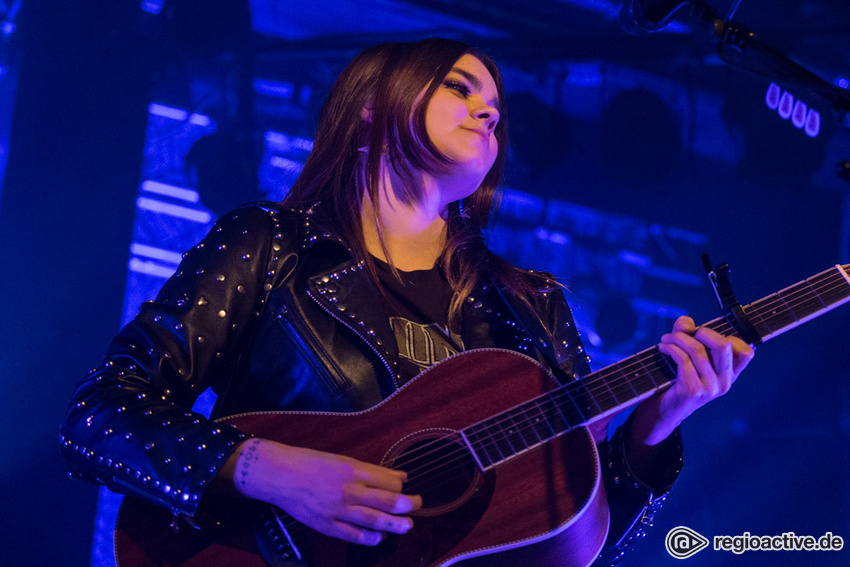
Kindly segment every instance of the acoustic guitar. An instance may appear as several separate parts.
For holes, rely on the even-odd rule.
[[[670,384],[677,376],[673,362],[654,347],[561,386],[539,362],[513,351],[485,349],[462,352],[430,367],[376,406],[358,413],[268,412],[235,415],[220,420],[261,438],[338,454],[408,472],[404,492],[423,495],[423,508],[414,515],[414,528],[405,535],[388,535],[378,547],[359,546],[319,534],[270,505],[239,498],[210,498],[211,512],[219,521],[213,526],[196,529],[183,519],[173,520],[171,512],[134,498],[124,498],[115,532],[116,556],[119,567],[170,567],[263,566],[430,567],[449,565],[537,565],[588,566],[598,554],[606,538],[609,518],[598,453],[586,426],[636,403]],[[746,333],[737,317],[725,316],[703,325],[724,335],[751,336],[754,330],[764,342],[850,300],[850,265],[837,266],[742,308],[748,320]]]

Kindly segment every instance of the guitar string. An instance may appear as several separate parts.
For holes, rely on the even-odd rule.
[[[771,329],[775,327],[775,321],[785,319],[785,314],[790,313],[795,320],[800,320],[793,312],[793,308],[788,305],[789,300],[792,302],[801,298],[792,296],[801,293],[811,294],[802,285],[799,289],[794,289],[790,295],[786,292],[785,298],[778,292],[748,306],[745,313],[754,325],[759,325],[768,331],[760,334],[765,337],[774,333]],[[738,334],[733,325],[727,321],[725,325],[721,322],[729,317],[722,318],[718,324],[713,322],[703,325],[725,334],[724,329],[725,328]],[[767,311],[774,309],[780,305],[785,307],[781,313],[768,314]]]
[[[768,334],[774,334],[773,329],[780,330],[795,322],[799,321],[800,317],[794,312],[795,308],[799,310],[806,303],[816,300],[820,306],[811,313],[803,314],[804,318],[814,313],[829,308],[848,296],[847,281],[839,275],[818,284],[822,289],[812,289],[814,285],[812,278],[794,287],[771,295],[764,299],[749,306],[752,312],[746,315],[758,318],[760,323],[768,330]],[[778,307],[783,309],[779,312],[768,313],[769,310],[774,310]],[[788,313],[793,317],[794,322],[787,322]],[[776,322],[783,323],[776,328]],[[827,284],[830,288],[824,288]]]
[[[808,294],[813,293],[823,296],[832,295],[840,288],[847,286],[848,282],[840,274],[837,269],[833,269],[829,275],[825,274],[820,274],[800,283],[770,295],[763,299],[754,303],[753,305],[765,310],[786,303],[789,298],[792,301],[800,299],[796,297],[801,292]],[[822,276],[826,276],[823,282],[815,281]],[[831,286],[827,289],[817,289],[820,288],[825,288],[825,286]],[[835,295],[840,296],[837,292]]]
[[[827,307],[846,297],[847,293],[840,293],[839,288],[847,286],[847,282],[834,269],[831,275],[817,285],[823,288],[828,285],[832,287],[825,289],[812,289],[816,279],[826,274],[821,274],[794,286],[773,294],[748,306],[747,316],[753,319],[757,319],[768,330],[768,334],[773,334],[771,328],[776,321],[786,319],[785,315],[789,313],[794,317],[795,321],[800,319],[793,313],[794,307],[787,304],[797,302],[796,308],[800,308],[800,304],[817,299],[819,304]],[[785,307],[781,313],[767,313],[768,310],[774,309],[778,306]],[[822,298],[831,298],[836,298],[832,301],[824,302]],[[784,328],[788,324],[779,327]],[[801,293],[805,298],[800,297]]]
[[[820,304],[826,306],[822,300],[818,297],[818,290],[810,290],[812,282],[807,281],[784,291],[784,297],[775,293],[776,299],[771,301],[775,304],[782,303],[786,305],[789,303],[800,303],[817,299]],[[594,373],[595,378],[584,381],[587,393],[591,394],[598,393],[601,389],[593,386],[599,382],[603,382],[607,389],[611,382],[605,379],[604,372]],[[711,325],[717,330],[722,331],[725,327],[729,332],[734,331],[733,326],[724,318],[720,318],[707,325]],[[843,277],[831,278],[835,281],[828,281],[831,276],[827,276],[827,281],[821,283],[820,288],[838,282],[842,287],[847,285]],[[620,366],[613,369],[625,373],[629,373],[635,366],[634,364],[629,366]],[[757,303],[752,306],[763,310],[772,306],[770,299],[763,306]],[[823,295],[831,294],[837,289],[833,285],[831,289],[822,289],[820,293]],[[776,316],[768,316],[768,319],[774,320],[781,317],[781,314]],[[754,311],[754,314],[761,319],[761,311]],[[637,356],[637,363],[643,362]],[[789,311],[793,311],[793,308],[788,308]],[[828,271],[821,275],[829,274]],[[818,275],[811,279],[817,279]]]
[[[476,469],[472,456],[465,446],[460,445],[456,434],[452,433],[435,438],[411,451],[405,455],[405,467],[411,480],[406,486],[410,492],[415,485],[418,479],[423,478],[433,487],[438,488],[446,483],[434,484],[433,480],[437,480],[442,476],[450,476],[446,482],[453,480],[451,474],[461,466],[467,471],[469,463]],[[540,411],[542,406],[538,403],[536,408],[529,408],[525,411],[536,409],[539,416],[545,416],[547,410]],[[533,427],[533,423],[519,428],[520,434],[527,433],[528,427]],[[496,437],[491,435],[492,445],[496,446],[501,441]],[[441,460],[430,458],[437,452],[443,453]],[[437,468],[442,474],[437,476],[428,473]],[[449,441],[451,449],[446,451],[444,443]],[[483,444],[481,448],[489,450],[488,444]],[[539,443],[544,441],[537,434]],[[558,434],[554,434],[548,438],[554,438]],[[512,448],[514,444],[506,440]],[[411,467],[414,462],[418,465]],[[503,452],[497,448],[500,454]],[[424,461],[424,465],[418,464]],[[575,427],[577,423],[570,426]]]
[[[547,414],[548,408],[540,412],[541,406],[538,401],[535,405],[519,410],[519,406],[508,411],[503,418],[488,419],[486,429],[490,431],[497,430],[502,436],[495,436],[491,433],[487,436],[481,436],[476,440],[481,450],[487,451],[487,456],[494,465],[496,461],[491,456],[493,447],[501,459],[505,460],[503,448],[508,449],[507,453],[517,453],[516,444],[520,446],[521,451],[553,438],[558,435],[554,431],[552,436],[541,436],[540,419],[534,419],[542,417],[543,422],[550,430],[554,430],[550,422],[551,417]],[[620,388],[622,382],[631,384],[627,376],[620,376],[620,382],[603,380],[601,375],[595,380],[588,381],[585,385],[591,385],[595,382],[603,381],[606,389],[610,392],[616,402],[614,406],[621,405],[614,390]],[[814,297],[809,289],[805,289],[807,285],[802,285],[791,294],[786,293],[786,297],[792,302],[799,301],[804,297],[808,302]],[[598,394],[600,388],[588,387],[578,392],[578,399],[589,398],[593,401],[593,393]],[[715,327],[721,329],[726,326],[732,331],[732,326],[723,319],[717,319]],[[422,451],[427,445],[419,447],[419,460],[431,457],[430,453]],[[637,365],[633,364],[616,369],[623,373]],[[593,412],[593,408],[582,401],[581,405],[587,411]],[[563,398],[567,393],[563,391],[563,395],[551,397],[557,406],[558,397]],[[446,467],[447,461],[444,459],[436,463],[442,467]],[[464,459],[467,448],[460,447]],[[409,470],[410,473],[422,472],[414,468]],[[435,442],[445,442],[448,437],[444,437]],[[510,423],[510,429],[506,431],[504,425]],[[598,411],[602,409],[599,403],[595,402]],[[568,424],[568,420],[561,415],[561,420]],[[516,423],[524,420],[528,420],[526,424]],[[846,282],[841,278],[840,282],[846,286]],[[789,303],[784,299],[779,299],[784,303]],[[409,459],[407,463],[415,461],[415,459]],[[492,442],[488,445],[485,441],[487,440]],[[533,432],[533,436],[528,435]]]
[[[787,305],[788,300],[794,301],[799,299],[798,295],[801,293],[809,295],[813,291],[817,294],[818,290],[812,290],[812,282],[807,280],[787,289],[773,294],[754,304],[763,310],[772,309],[783,304]],[[837,278],[832,278],[834,281],[827,280],[824,284],[840,283],[842,281]]]
[[[535,406],[527,407],[519,412],[517,407],[510,410],[501,418],[487,419],[487,432],[498,431],[502,437],[493,435],[479,436],[476,440],[479,449],[487,452],[487,456],[493,463],[497,462],[490,456],[495,452],[504,461],[504,449],[508,449],[508,453],[517,453],[515,445],[520,444],[520,451],[552,438],[548,436],[541,437],[538,427],[540,421],[534,418],[542,417],[544,422],[549,429],[553,429],[546,409],[540,412],[541,405],[538,401]],[[595,388],[593,384],[601,382],[617,402],[613,407],[620,404],[614,389],[619,389],[623,382],[631,386],[631,382],[626,375],[621,375],[618,381],[604,380],[603,372],[596,379],[585,382],[585,388],[578,392],[579,396],[573,396],[573,400],[586,411],[593,412],[593,406],[585,403],[588,399],[594,401],[593,394],[598,394],[601,388]],[[802,285],[791,294],[785,293],[791,302],[800,301],[802,296],[810,301],[813,297],[811,290],[805,289],[807,285]],[[615,369],[622,374],[627,374],[638,365],[645,367],[640,359],[637,364],[625,365]],[[428,444],[419,447],[418,460],[427,459],[432,454],[424,451]],[[732,330],[731,325],[723,319],[718,319],[716,327],[720,329],[727,327]],[[549,398],[557,405],[558,399],[567,396],[567,391]],[[436,463],[443,467],[448,463],[444,459]],[[408,473],[416,473],[422,471],[412,468]],[[528,424],[517,424],[523,420],[529,420]],[[570,423],[562,414],[560,420]],[[506,431],[504,425],[510,423],[510,429]],[[786,299],[778,298],[782,303],[788,303]],[[445,442],[447,438],[440,438],[437,442]],[[598,402],[595,402],[597,409],[601,409]],[[533,432],[533,437],[529,439],[529,432]],[[409,459],[407,463],[413,462],[417,459]],[[466,453],[466,448],[462,447],[462,452]],[[485,441],[490,441],[489,446]],[[842,283],[846,284],[842,277]]]
[[[550,429],[552,428],[548,421],[545,410],[536,414],[532,413],[535,410],[539,410],[541,406],[538,401],[535,406],[531,406],[519,411],[520,406],[506,411],[504,417],[500,419],[495,419],[491,418],[486,421],[488,430],[495,429],[503,434],[501,439],[491,434],[488,436],[493,442],[488,446],[484,444],[480,444],[483,449],[486,450],[494,446],[504,461],[504,456],[499,444],[507,443],[511,450],[517,452],[513,442],[506,435],[518,435],[522,438],[520,451],[527,449],[529,446],[529,441],[527,438],[527,433],[532,430],[537,439],[531,438],[531,447],[536,445],[552,438],[558,434],[541,438],[540,431],[537,427],[541,422],[538,420],[530,421],[524,425],[517,424],[517,420],[527,420],[543,416],[543,420]],[[598,395],[600,388],[591,388],[582,388],[579,394],[592,400],[594,392]],[[614,399],[617,403],[612,407],[623,404],[618,399],[611,386],[611,382],[603,380],[605,389],[609,390]],[[731,331],[732,327],[724,319],[719,319],[717,327],[721,327],[728,326]],[[810,290],[801,289],[803,293],[809,301],[812,297]],[[434,440],[435,443],[446,442],[452,435]],[[584,385],[590,385],[601,380],[605,376],[600,376],[595,380],[590,380]],[[618,369],[622,373],[629,368],[633,368],[635,364]],[[581,405],[589,411],[593,411],[593,408],[583,402]],[[510,421],[511,429],[505,432],[504,424]],[[429,457],[431,453],[424,453],[419,456],[420,460]],[[627,376],[620,376],[620,383],[624,377],[626,383],[631,383]],[[439,462],[440,466],[445,466],[446,462],[444,460]],[[616,381],[612,384],[618,388],[622,384],[617,384]],[[840,281],[846,286],[846,281],[842,277]],[[429,445],[428,444],[419,447],[420,451]],[[601,413],[601,408],[596,401],[597,408]],[[568,423],[566,419],[561,416],[563,422]],[[417,472],[415,468],[408,472]],[[465,452],[466,448],[462,446],[462,450]],[[571,424],[572,428],[578,424]],[[485,439],[488,437],[483,437],[478,440]],[[565,391],[563,395],[568,395]],[[553,401],[558,402],[554,398]],[[497,427],[501,424],[501,428]]]
[[[809,301],[813,298],[817,298],[818,300],[824,308],[828,306],[847,296],[846,295],[840,296],[838,300],[827,303],[823,302],[819,296],[818,298],[818,291],[814,290],[806,289],[807,285],[811,286],[811,280],[815,279],[819,276],[816,276],[789,289],[778,292],[759,302],[754,303],[751,307],[757,307],[758,309],[754,311],[754,315],[761,316],[760,310],[766,310],[772,305],[771,300],[775,305],[784,304],[789,312],[794,310],[788,306],[789,299],[792,302],[796,301],[801,303],[800,297],[806,297],[805,301]],[[525,449],[541,444],[558,436],[558,432],[555,432],[550,424],[544,419],[549,429],[554,431],[551,436],[541,438],[540,434],[534,423],[529,422],[525,425],[517,427],[515,415],[509,415],[501,420],[503,422],[510,418],[513,422],[513,427],[519,434],[522,439],[522,444],[526,445]],[[471,462],[472,457],[465,446],[459,445],[453,438],[457,435],[450,434],[434,440],[424,445],[417,448],[419,452],[429,445],[433,445],[440,442],[450,441],[457,449],[453,452],[468,463]],[[453,469],[448,469],[446,466],[447,462],[444,458],[442,461],[435,461],[431,460],[431,464],[439,464],[441,473],[450,473],[457,468]],[[734,328],[723,318],[721,318],[714,321],[718,323],[715,330],[720,329],[727,327],[731,332]],[[521,433],[524,429],[527,433],[529,429],[533,430],[537,441],[532,440],[532,444],[529,446],[525,438],[525,434]],[[510,439],[505,436],[502,442],[506,442],[516,454],[517,452]],[[847,285],[846,281],[840,274],[836,281],[843,287]],[[416,479],[421,475],[421,467],[418,469],[408,470],[409,475],[416,471]],[[821,292],[821,295],[834,292],[837,286],[833,286],[832,289],[825,292]],[[427,457],[429,453],[425,453],[417,456],[418,460]],[[534,408],[538,410],[542,407],[539,402],[535,401]],[[498,445],[498,439],[491,435],[490,439],[494,441],[493,445]],[[780,295],[784,292],[792,292],[787,298]],[[539,413],[538,416],[546,416],[546,411],[544,408],[543,413]],[[523,413],[527,415],[532,408],[527,408]],[[500,455],[502,455],[502,451],[496,447]],[[626,378],[627,383],[628,381],[627,376],[621,376],[621,378]],[[511,430],[507,434],[514,434]],[[567,423],[565,419],[561,416],[563,421]],[[775,301],[769,299],[775,297]],[[558,392],[562,393],[566,396],[566,392]],[[822,287],[827,281],[820,285]],[[614,395],[614,399],[617,400],[616,395]],[[589,381],[588,384],[592,383],[594,381]],[[498,423],[500,420],[493,420]],[[799,297],[793,297],[793,295],[797,295]],[[759,303],[764,303],[764,305],[759,305]],[[547,397],[544,393],[543,398]],[[506,460],[503,456],[502,461]],[[456,463],[457,458],[453,459]],[[836,282],[827,282],[831,284]],[[429,477],[433,479],[438,477]],[[610,388],[606,384],[606,388]],[[431,450],[431,454],[435,453]],[[575,428],[575,425],[570,426]],[[494,462],[493,465],[498,464]],[[299,524],[295,522],[297,526]]]
[[[543,439],[536,433],[535,424],[528,419],[540,418],[549,425],[551,418],[546,416],[551,407],[557,409],[563,402],[563,398],[571,396],[569,393],[560,388],[552,393],[545,394],[536,399],[506,411],[477,425],[486,424],[486,431],[504,431],[504,424],[511,421],[511,435],[518,434],[528,439],[528,432],[533,430],[537,439],[532,443],[532,447],[586,422],[583,415],[581,420],[571,424],[558,409],[562,421],[569,426]],[[453,454],[448,454],[455,459],[446,459],[446,454],[439,462],[430,458],[435,451],[424,451],[436,444],[457,438],[456,434],[448,434],[418,447],[416,457],[405,460],[409,475],[420,474],[430,466],[435,465],[442,467],[452,464],[457,458],[470,458],[466,447],[454,443],[458,450]],[[477,449],[488,451],[488,455],[493,447],[502,458],[499,460],[506,460],[501,449],[506,442],[514,453],[529,448],[527,440],[522,441],[526,445],[518,451],[504,433],[500,436],[491,433],[478,437],[475,441]],[[410,463],[425,460],[425,466],[409,467]],[[518,418],[526,423],[516,423]],[[655,361],[658,367],[662,361]]]
[[[759,301],[750,306],[758,309],[755,313],[761,319],[765,319],[772,324],[776,321],[784,319],[781,313],[775,314],[770,314],[765,317],[761,315],[767,308],[775,307],[781,303],[785,304],[787,310],[793,312],[793,308],[787,304],[795,304],[798,309],[802,303],[817,299],[820,304],[826,303],[822,309],[834,304],[850,295],[850,291],[847,287],[847,283],[842,276],[830,278],[820,284],[821,291],[810,289],[812,285],[799,285],[800,289],[784,290],[787,295],[783,298],[778,297],[775,301],[766,301],[764,305],[759,305]],[[725,327],[730,331],[734,331],[733,325],[724,318],[716,319],[715,330],[721,330]],[[586,382],[589,386],[604,378],[601,371],[588,376],[595,376]],[[821,297],[831,296],[835,300],[824,303]],[[591,393],[599,391],[599,388],[590,387]],[[836,293],[839,288],[845,288],[843,292]],[[795,321],[800,319],[795,316]]]
[[[801,283],[795,286],[774,294],[775,298],[755,303],[752,307],[759,308],[753,313],[761,318],[761,312],[766,308],[774,307],[780,303],[784,304],[787,310],[793,313],[794,303],[798,309],[801,303],[817,300],[822,309],[827,307],[847,297],[850,293],[847,289],[847,281],[835,270],[827,271]],[[591,397],[594,393],[598,394],[601,389],[593,387],[594,382],[604,381],[606,389],[610,389],[615,401],[620,405],[616,395],[609,386],[612,382],[604,380],[605,376],[600,373],[598,377],[584,382],[591,387],[586,388],[587,392],[579,392],[586,397]],[[716,320],[715,328],[722,330],[726,326],[730,331],[734,329],[725,318]],[[767,317],[771,322],[777,319],[783,319],[782,314],[772,314]],[[617,369],[624,371],[629,367]],[[816,279],[825,280],[817,283]],[[795,321],[800,319],[795,315]],[[840,287],[843,291],[837,292]],[[586,407],[583,402],[581,407]]]

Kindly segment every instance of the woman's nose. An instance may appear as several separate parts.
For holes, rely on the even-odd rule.
[[[484,122],[488,130],[493,130],[498,122],[499,118],[499,112],[495,107],[488,105],[484,105],[474,111],[474,116],[476,119]]]

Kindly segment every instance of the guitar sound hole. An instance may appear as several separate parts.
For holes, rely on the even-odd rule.
[[[435,515],[455,508],[463,503],[475,490],[480,474],[475,461],[466,448],[455,436],[447,437],[442,433],[435,434],[431,431],[427,436],[423,434],[408,439],[404,445],[398,446],[391,452],[388,466],[408,472],[408,480],[404,486],[403,493],[421,495],[423,499],[423,507],[417,514],[422,515]]]

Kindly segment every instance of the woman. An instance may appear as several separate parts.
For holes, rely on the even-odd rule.
[[[220,220],[205,240],[189,252],[154,302],[145,303],[136,319],[115,338],[102,365],[80,383],[63,427],[63,452],[73,473],[154,502],[181,514],[198,517],[203,495],[229,490],[276,505],[297,520],[333,538],[374,547],[388,534],[407,533],[422,502],[421,496],[402,493],[406,473],[342,456],[250,437],[234,427],[214,423],[190,410],[195,397],[210,386],[218,395],[214,417],[265,410],[358,411],[374,406],[426,367],[458,351],[490,347],[521,351],[545,363],[563,383],[589,371],[561,289],[549,276],[515,268],[488,251],[482,235],[505,162],[507,143],[504,94],[498,69],[488,57],[456,40],[430,39],[418,43],[382,45],[363,52],[340,75],[323,108],[312,154],[284,203],[247,206]],[[677,426],[698,407],[726,392],[753,355],[750,346],[707,330],[695,331],[693,321],[682,317],[658,347],[678,365],[676,383],[642,402],[625,426],[606,442],[603,423],[592,428],[603,459],[612,525],[608,548],[617,556],[633,537],[636,513],[650,519],[680,470],[681,456]]]

